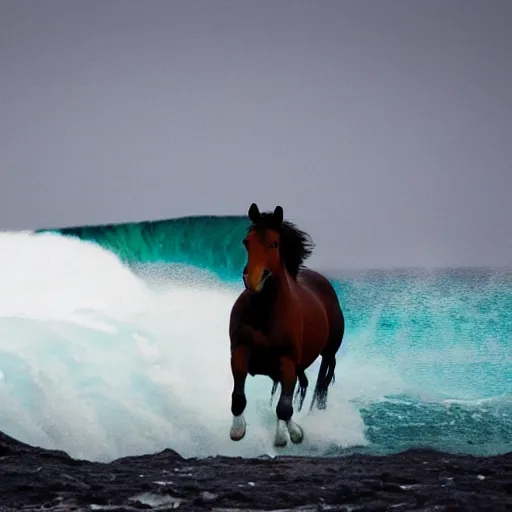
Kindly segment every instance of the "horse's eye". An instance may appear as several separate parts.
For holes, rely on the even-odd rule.
[[[269,246],[271,248],[277,248],[279,244],[278,243],[277,241],[274,241],[270,243]]]

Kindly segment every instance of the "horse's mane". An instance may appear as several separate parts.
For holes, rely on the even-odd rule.
[[[280,255],[283,259],[287,270],[291,277],[296,279],[299,271],[302,267],[305,260],[312,255],[315,245],[310,235],[300,229],[292,222],[283,219],[282,225],[276,225],[272,212],[262,212],[257,223],[251,223],[248,231],[270,229],[277,230],[280,234]]]

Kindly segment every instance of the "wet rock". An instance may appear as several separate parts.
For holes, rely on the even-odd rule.
[[[454,455],[427,450],[412,450],[388,456],[375,456],[356,454],[332,458],[282,457],[273,458],[265,457],[251,459],[220,457],[210,457],[202,460],[185,459],[172,450],[136,457],[124,457],[107,464],[76,460],[61,452],[32,447],[0,433],[0,511],[6,511],[132,511],[148,510],[169,511],[207,510],[221,512],[276,510],[281,512],[336,511],[362,512],[367,511],[503,511],[512,509],[512,453],[495,457],[478,457]]]

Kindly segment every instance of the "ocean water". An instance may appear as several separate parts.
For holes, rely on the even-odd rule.
[[[412,447],[427,446],[454,452],[490,454],[512,451],[512,271],[492,269],[455,269],[402,271],[330,272],[346,317],[346,335],[337,359],[336,382],[330,389],[328,410],[309,412],[310,388],[304,409],[294,417],[304,427],[306,435],[303,445],[274,449],[275,404],[270,404],[271,381],[263,377],[247,379],[247,436],[239,443],[229,440],[231,380],[229,361],[228,321],[230,309],[242,287],[240,272],[245,259],[241,239],[247,224],[243,217],[204,217],[159,222],[42,232],[0,233],[0,430],[27,443],[66,451],[74,457],[104,461],[171,448],[189,458],[215,455],[256,456],[267,454],[334,455],[354,452],[387,453]],[[318,362],[307,373],[312,384],[316,378]]]

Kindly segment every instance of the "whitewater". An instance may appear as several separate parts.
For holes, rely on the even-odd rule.
[[[229,361],[228,325],[230,309],[242,286],[240,279],[229,279],[213,269],[174,261],[128,262],[112,248],[77,237],[53,233],[0,233],[0,430],[26,443],[65,451],[75,458],[104,461],[171,448],[186,457],[275,455],[284,451],[273,447],[275,404],[270,404],[271,381],[263,377],[247,378],[247,435],[239,444],[229,440],[231,380]],[[469,453],[502,453],[511,449],[512,429],[512,373],[511,366],[512,298],[510,273],[487,271],[468,281],[466,274],[404,276],[371,274],[333,278],[347,319],[347,332],[337,360],[336,383],[330,389],[328,410],[309,412],[310,388],[303,411],[294,415],[307,434],[302,445],[286,447],[286,454],[330,456],[352,451],[388,452],[418,445]],[[318,361],[307,373],[313,383],[318,369]]]

